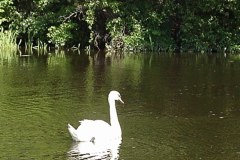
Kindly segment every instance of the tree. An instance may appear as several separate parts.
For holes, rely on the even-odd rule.
[[[17,31],[18,35],[18,40],[24,44],[26,43],[35,45],[40,41],[51,46],[64,47],[72,47],[72,46],[84,48],[89,45],[101,50],[107,46],[113,49],[120,49],[143,50],[147,49],[152,50],[173,50],[180,52],[189,50],[196,51],[216,51],[236,49],[240,49],[240,30],[239,26],[240,22],[240,6],[238,0],[205,0],[201,1],[183,0],[156,0],[81,0],[2,0],[0,3],[0,23],[3,28]]]

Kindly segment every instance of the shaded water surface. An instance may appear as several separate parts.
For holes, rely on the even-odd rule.
[[[129,159],[162,159],[166,160],[193,159],[240,159],[240,63],[239,58],[235,56],[191,54],[174,55],[164,54],[109,54],[105,55],[101,53],[92,55],[72,53],[63,54],[35,55],[20,57],[0,58],[0,159],[88,159]],[[102,119],[109,122],[109,116],[107,98],[109,91],[114,89],[120,92],[126,105],[117,104],[118,111],[124,139],[113,147],[108,146],[100,152],[79,154],[89,147],[91,152],[98,147],[91,144],[73,143],[67,129],[67,123],[71,123],[74,127],[78,127],[78,121],[82,119]]]

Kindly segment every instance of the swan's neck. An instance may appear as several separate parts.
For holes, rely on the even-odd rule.
[[[121,129],[118,118],[115,104],[115,100],[108,99],[110,107],[110,120],[111,126],[113,130],[114,133],[118,134],[118,136],[121,136]]]

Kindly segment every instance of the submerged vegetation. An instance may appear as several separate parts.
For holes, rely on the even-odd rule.
[[[121,0],[47,0],[1,0],[0,5],[0,24],[2,28],[1,36],[7,38],[6,34],[7,32],[12,40],[8,41],[1,39],[5,44],[1,43],[1,47],[14,43],[27,48],[45,49],[50,47],[65,48],[71,47],[81,49],[90,48],[94,48],[98,50],[108,49],[119,50],[141,50],[170,51],[183,52],[187,51],[200,52],[226,51],[231,52],[240,51],[240,5],[238,0],[206,0],[202,1],[182,0],[183,1],[175,0],[171,1],[167,0],[133,0],[129,1]]]

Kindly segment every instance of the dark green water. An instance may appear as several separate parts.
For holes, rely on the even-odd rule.
[[[123,160],[134,159],[150,159],[179,160],[206,159],[213,160],[240,159],[240,63],[239,58],[235,56],[191,54],[176,55],[162,54],[146,54],[104,55],[98,54],[89,56],[83,53],[79,54],[74,53],[58,54],[52,54],[43,56],[5,57],[0,58],[0,160],[8,159],[12,160],[19,159],[27,160],[32,159],[50,159],[80,159],[84,157],[70,154],[74,145],[67,130],[67,124],[71,123],[74,127],[78,127],[78,121],[84,119],[102,119],[109,122],[107,96],[110,90],[118,90],[121,94],[125,104],[117,107],[123,134],[118,157]],[[110,159],[111,152],[105,159]]]

